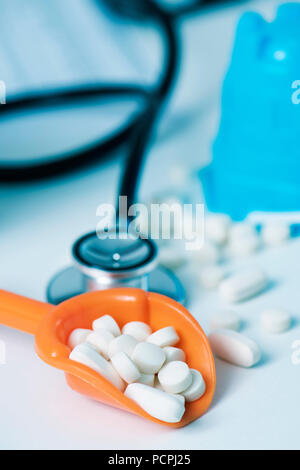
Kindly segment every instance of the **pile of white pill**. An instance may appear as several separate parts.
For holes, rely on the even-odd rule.
[[[184,243],[174,240],[168,242],[160,243],[160,263],[170,269],[177,269],[188,263],[190,267],[195,266],[198,279],[203,288],[208,289],[217,289],[227,275],[224,263],[239,258],[248,258],[260,250],[265,248],[277,246],[287,242],[291,236],[291,231],[290,226],[287,221],[283,220],[266,221],[258,231],[256,226],[249,221],[237,222],[232,221],[228,215],[222,214],[206,214],[204,220],[204,234],[198,234],[203,241],[202,247],[198,250],[186,251]],[[173,233],[173,227],[170,227],[170,233]]]
[[[93,322],[93,330],[75,329],[69,337],[69,345],[72,350],[69,358],[91,368],[103,376],[150,415],[160,420],[171,423],[179,422],[185,411],[185,403],[200,399],[205,392],[206,386],[200,371],[189,368],[185,361],[185,352],[176,346],[179,341],[178,335],[172,326],[153,332],[148,324],[135,321],[126,324],[121,331],[115,320],[111,316],[105,315]],[[268,288],[270,281],[264,270],[257,266],[252,266],[229,275],[225,263],[235,258],[247,257],[264,248],[277,246],[286,242],[291,236],[290,226],[285,221],[267,222],[258,232],[255,226],[247,222],[234,223],[227,215],[221,214],[206,215],[204,243],[201,249],[191,252],[177,248],[176,242],[160,244],[160,262],[168,268],[176,269],[187,263],[196,267],[198,279],[204,289],[218,289],[220,299],[223,304],[237,304],[260,294]],[[261,358],[261,351],[257,343],[240,332],[242,323],[238,314],[231,308],[223,309],[211,315],[209,341],[215,356],[235,365],[248,368],[258,364]],[[260,325],[264,332],[271,334],[282,333],[290,328],[292,321],[290,314],[283,309],[270,308],[260,312]]]
[[[212,214],[205,217],[205,234],[203,248],[194,256],[194,261],[197,265],[198,278],[203,288],[208,289],[218,289],[221,302],[225,304],[235,304],[247,300],[264,292],[271,283],[264,270],[257,266],[240,269],[229,276],[224,264],[234,258],[248,257],[265,248],[277,246],[288,241],[291,235],[290,225],[285,221],[267,221],[258,232],[255,226],[247,222],[234,223],[226,214]],[[243,367],[251,367],[257,364],[261,358],[260,348],[253,340],[240,333],[241,325],[241,319],[235,311],[222,309],[211,316],[209,341],[213,351],[216,356],[235,365]],[[274,334],[282,333],[290,328],[292,321],[290,314],[286,310],[270,308],[261,312],[260,317],[260,325],[265,333]]]
[[[204,379],[199,371],[192,369],[186,364],[184,351],[176,346],[180,339],[172,325],[153,332],[148,324],[138,321],[133,321],[125,324],[121,331],[117,323],[111,315],[104,315],[93,322],[92,329],[76,329],[71,332],[68,341],[68,345],[72,350],[69,357],[72,360],[87,366],[100,374],[131,399],[150,415],[162,421],[170,423],[176,423],[180,421],[185,411],[185,403],[197,400],[203,396],[206,388]]]

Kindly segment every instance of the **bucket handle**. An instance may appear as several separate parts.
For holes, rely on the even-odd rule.
[[[34,335],[41,320],[53,307],[53,305],[35,300],[15,294],[8,292],[4,290],[0,290],[0,324]]]

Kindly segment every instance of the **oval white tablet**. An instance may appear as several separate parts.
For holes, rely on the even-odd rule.
[[[154,387],[158,389],[163,391],[163,389],[158,379],[157,375],[156,374],[154,381]]]
[[[147,342],[154,344],[162,348],[168,346],[172,346],[176,344],[179,340],[179,337],[173,327],[165,327],[153,333],[147,338]]]
[[[262,238],[266,245],[270,246],[274,246],[279,245],[285,242],[290,238],[291,231],[289,225],[283,221],[274,221],[265,224],[262,228],[261,234]]]
[[[117,373],[111,364],[102,357],[92,346],[87,343],[82,343],[74,348],[70,354],[69,358],[74,361],[82,364],[92,369],[97,372],[111,383],[120,390],[123,391],[125,387],[125,384],[121,378]]]
[[[201,248],[197,250],[193,250],[190,254],[190,261],[199,264],[206,265],[215,264],[219,262],[220,258],[220,251],[218,247],[213,244],[209,242],[205,242]]]
[[[152,387],[142,384],[135,383],[128,385],[125,391],[125,395],[136,403],[145,411],[150,415],[159,420],[170,423],[176,423],[180,421],[185,411],[185,407],[182,401],[172,395]]]
[[[222,280],[224,279],[225,275],[225,271],[223,267],[221,266],[215,265],[211,265],[213,266],[207,266],[200,269],[199,276],[200,282],[202,286],[206,289],[213,289],[217,288]]]
[[[138,369],[132,360],[128,356],[128,355],[123,352],[119,352],[111,358],[111,362],[113,366],[121,377],[124,380],[128,383],[132,383],[136,381],[140,378],[140,373]]]
[[[212,317],[210,322],[210,326],[211,330],[222,329],[228,329],[236,331],[239,331],[241,326],[241,320],[239,316],[233,311],[227,310],[229,311],[226,310],[215,313]]]
[[[133,337],[139,342],[145,341],[152,332],[152,331],[149,325],[143,322],[135,321],[125,324],[122,330],[122,333]]]
[[[277,334],[281,333],[289,329],[291,325],[291,317],[289,313],[283,310],[269,309],[262,312],[261,317],[261,325],[264,330],[270,333]]]
[[[166,268],[171,270],[175,270],[179,268],[185,264],[187,260],[185,251],[180,244],[178,240],[174,240],[172,241],[168,240],[168,244],[161,244],[159,251],[159,263]]]
[[[238,302],[249,298],[259,294],[267,287],[268,280],[264,272],[258,268],[253,268],[241,272],[234,275],[222,281],[219,288],[220,294],[223,299],[228,302]]]
[[[153,344],[146,342],[142,342],[137,344],[134,350],[132,355],[132,359],[137,366],[140,371],[145,374],[154,374],[158,372],[162,366],[165,361],[166,356],[164,351],[159,347]]]
[[[227,215],[223,214],[210,214],[205,217],[204,223],[205,221],[205,235],[208,239],[210,241],[215,244],[220,245],[224,244],[227,240],[228,236],[228,231],[230,226],[231,220]]]
[[[185,403],[185,399],[183,395],[179,394],[170,394],[173,396],[179,400],[180,400],[180,401],[183,405],[184,407]]]
[[[187,402],[191,402],[196,400],[202,397],[205,392],[206,388],[206,385],[201,373],[198,371],[194,369],[190,369],[192,376],[192,382],[189,388],[182,392],[183,397],[184,397]]]
[[[72,349],[76,347],[78,345],[84,342],[85,342],[86,339],[92,331],[93,330],[86,329],[76,328],[78,329],[74,329],[69,336],[68,341],[68,346]]]
[[[186,363],[179,361],[173,361],[168,363],[159,371],[158,375],[158,379],[164,390],[169,393],[177,394],[182,392],[190,386],[192,382],[192,375],[189,368]]]
[[[241,334],[231,330],[220,329],[210,334],[209,339],[210,344],[215,355],[224,360],[233,364],[243,367],[251,367],[258,363],[261,357],[260,349],[254,341]]]
[[[109,345],[109,347],[108,354],[111,359],[115,354],[122,352],[126,353],[130,358],[137,344],[137,340],[131,336],[130,336],[126,334],[122,334],[111,341]]]
[[[98,330],[93,332],[86,338],[86,342],[90,344],[97,350],[99,354],[103,355],[104,358],[108,360],[109,358],[108,352],[109,348],[109,345],[114,338],[115,338],[111,332],[107,330],[101,329]]]
[[[139,383],[150,386],[154,386],[154,382],[155,378],[154,374],[140,374],[140,376],[137,381]]]
[[[114,318],[109,315],[105,315],[95,320],[94,321],[92,326],[94,331],[95,330],[100,329],[105,329],[111,332],[114,336],[118,336],[121,334],[120,329],[117,323],[114,319]]]
[[[227,248],[228,255],[233,257],[248,256],[256,252],[260,248],[261,244],[259,237],[255,234],[253,235],[246,236],[239,238],[235,239],[231,241]]]
[[[253,225],[243,222],[238,222],[240,223],[234,223],[230,228],[229,233],[229,237],[231,241],[238,240],[242,238],[244,238],[254,236],[257,234],[256,230],[253,226]]]
[[[177,361],[181,361],[184,362],[185,360],[185,354],[183,350],[182,349],[170,346],[166,346],[168,347],[164,347],[163,349],[166,355],[166,359],[165,362]]]

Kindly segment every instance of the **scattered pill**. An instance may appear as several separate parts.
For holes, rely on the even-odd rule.
[[[243,238],[254,236],[257,234],[256,230],[253,225],[243,222],[239,222],[241,223],[236,223],[232,225],[229,231],[229,238],[231,241],[236,240]]]
[[[248,256],[258,251],[260,247],[261,243],[260,242],[260,238],[255,234],[251,235],[245,236],[238,238],[231,241],[227,248],[227,254],[233,257]]]
[[[115,338],[111,332],[107,330],[101,329],[100,329],[93,332],[86,338],[86,342],[90,344],[97,350],[99,354],[103,355],[104,358],[108,360],[109,358],[109,346],[112,340]]]
[[[223,267],[221,266],[215,265],[211,265],[213,266],[206,266],[201,269],[199,275],[200,281],[202,285],[205,289],[213,289],[217,288],[222,280],[224,279],[225,275],[225,271]]]
[[[205,219],[205,235],[208,240],[218,245],[223,245],[227,241],[228,235],[228,231],[230,226],[231,220],[227,215],[223,214],[215,214],[211,215],[207,215]]]
[[[235,312],[231,311],[224,310],[216,313],[212,316],[210,323],[210,326],[211,330],[222,329],[228,329],[236,331],[240,331],[241,322],[240,318]]]
[[[183,350],[182,349],[170,346],[166,346],[168,347],[164,347],[163,349],[166,355],[166,361],[164,362],[179,361],[185,361],[185,354]]]
[[[150,415],[164,422],[175,423],[180,421],[185,411],[185,407],[182,401],[172,395],[155,388],[142,384],[134,383],[127,386],[125,391],[125,395],[136,403],[145,411]]]
[[[261,325],[264,330],[270,333],[277,334],[281,333],[289,329],[291,325],[291,317],[289,313],[283,310],[269,309],[262,312],[261,317]]]
[[[157,345],[146,342],[142,342],[137,344],[134,350],[132,355],[132,359],[140,371],[145,374],[154,374],[158,372],[162,366],[165,361],[166,355],[164,351]]]
[[[180,393],[187,389],[191,385],[192,381],[192,375],[189,368],[185,362],[179,361],[172,361],[163,366],[161,370],[159,371],[158,376],[159,381],[163,388],[166,392],[175,394]]]
[[[135,321],[125,324],[122,330],[122,333],[128,335],[132,336],[134,338],[139,342],[145,341],[147,338],[152,332],[152,331],[149,325],[143,322]]]
[[[118,325],[114,319],[109,315],[105,315],[93,321],[93,330],[101,329],[105,329],[111,332],[114,336],[118,336],[121,334],[120,329]]]
[[[72,360],[82,364],[92,369],[97,372],[111,383],[120,390],[123,391],[126,386],[121,378],[110,363],[99,354],[92,346],[87,343],[82,343],[74,348],[69,357]]]
[[[186,253],[178,240],[171,240],[171,241],[165,242],[160,245],[159,254],[159,263],[168,269],[177,269],[181,267],[187,262]]]
[[[220,258],[220,251],[218,247],[211,243],[207,241],[203,245],[200,249],[191,251],[190,253],[191,259],[191,261],[197,264],[207,265],[212,264],[216,264],[219,262]]]
[[[147,342],[154,344],[162,348],[168,346],[172,346],[176,344],[179,340],[179,338],[174,328],[170,326],[158,330],[150,335],[147,339]]]
[[[222,281],[219,288],[221,296],[225,301],[230,302],[238,302],[249,298],[259,294],[265,289],[268,283],[268,280],[264,272],[258,268],[254,268],[243,271],[228,278]]]
[[[287,241],[290,237],[291,233],[289,225],[283,221],[275,221],[264,224],[261,231],[262,238],[266,245],[271,246],[279,245]]]
[[[241,334],[231,330],[221,329],[215,331],[209,335],[209,341],[213,351],[219,358],[238,366],[245,367],[251,367],[258,363],[261,356],[259,347],[254,341]]]
[[[123,334],[119,336],[114,338],[113,339],[109,345],[108,354],[110,358],[111,358],[118,353],[122,352],[126,353],[130,358],[138,342],[135,338],[127,334]]]
[[[192,375],[192,382],[190,386],[185,390],[182,393],[182,395],[188,403],[196,400],[203,396],[203,393],[204,395],[206,389],[206,385],[201,373],[198,371],[194,369],[190,369],[190,371]]]
[[[74,329],[69,336],[68,341],[68,346],[72,349],[76,347],[78,345],[84,342],[85,342],[86,339],[92,331],[93,330],[86,329],[76,328],[78,329]]]
[[[150,386],[154,386],[155,377],[154,374],[140,374],[140,376],[137,382],[140,383]]]
[[[113,366],[118,373],[125,382],[130,383],[136,382],[140,377],[140,373],[138,369],[132,360],[128,356],[128,355],[123,352],[119,352],[111,358],[111,362]]]

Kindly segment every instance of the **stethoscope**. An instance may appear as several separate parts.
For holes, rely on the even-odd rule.
[[[127,195],[129,206],[136,201],[140,173],[144,158],[149,146],[150,140],[161,113],[175,83],[180,57],[180,47],[176,29],[176,20],[182,15],[218,0],[195,0],[175,10],[168,11],[159,6],[155,0],[102,0],[105,4],[119,14],[124,14],[154,22],[158,25],[164,40],[165,48],[164,64],[157,85],[147,88],[134,85],[105,85],[93,84],[78,88],[69,88],[29,94],[8,99],[6,106],[0,107],[0,118],[14,113],[39,109],[50,109],[61,105],[66,106],[92,99],[104,97],[117,98],[141,98],[145,103],[143,110],[134,115],[123,127],[105,138],[75,150],[74,152],[57,155],[42,162],[20,167],[0,164],[0,182],[30,181],[64,173],[91,164],[126,143],[130,149],[118,195]],[[53,304],[57,304],[73,296],[89,291],[119,286],[130,286],[161,293],[183,303],[185,299],[185,291],[181,282],[173,273],[158,265],[158,248],[152,240],[141,237],[123,237],[128,228],[118,223],[119,236],[115,239],[108,238],[100,239],[96,232],[86,234],[78,239],[72,247],[73,266],[68,267],[57,274],[50,280],[47,290],[47,300]]]

